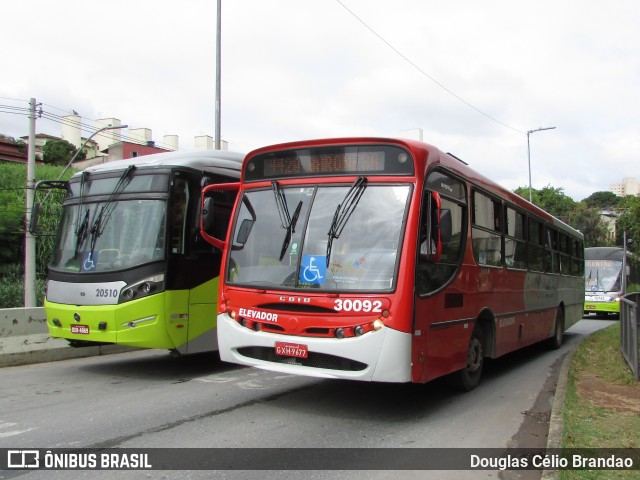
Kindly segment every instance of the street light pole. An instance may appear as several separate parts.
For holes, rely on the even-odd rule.
[[[545,130],[551,130],[556,128],[555,126],[553,127],[541,127],[537,129],[527,131],[527,140],[528,158],[528,162],[529,184],[529,200],[532,204],[532,187],[531,172],[530,149],[530,142],[529,138],[532,133]]]
[[[215,101],[215,150],[221,150],[221,0],[217,0],[217,14],[216,37],[216,78]]]
[[[59,174],[58,180],[62,179],[62,178],[66,172],[71,166],[80,153],[92,138],[102,132],[108,130],[123,129],[128,127],[128,125],[113,126],[109,125],[97,130],[89,136],[77,151],[71,159],[67,164],[60,175]],[[48,191],[41,203],[41,205],[45,203],[52,191]]]
[[[80,153],[92,138],[102,132],[108,130],[123,129],[128,127],[128,125],[122,125],[116,126],[108,125],[97,130],[89,136],[77,151],[68,163],[58,178],[61,179],[64,174],[72,164]]]

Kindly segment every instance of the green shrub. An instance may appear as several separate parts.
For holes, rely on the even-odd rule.
[[[22,307],[24,303],[24,279],[23,275],[25,223],[26,186],[26,166],[22,164],[12,164],[0,163],[0,176],[3,188],[0,192],[0,308],[11,308]],[[53,235],[61,215],[63,194],[54,191],[43,206],[40,218],[41,231],[46,235],[36,237],[36,299],[38,307],[43,304],[46,269],[51,253],[54,239]],[[36,168],[36,180],[57,179],[64,168],[38,164]],[[42,202],[46,192],[37,193],[36,202]],[[73,172],[69,169],[63,178],[69,178]]]
[[[11,264],[0,266],[0,308],[19,308],[24,306],[24,271],[22,265]],[[35,280],[36,302],[36,306],[43,306],[45,285],[46,281],[44,277],[40,276]]]

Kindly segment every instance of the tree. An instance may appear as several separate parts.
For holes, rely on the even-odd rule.
[[[571,198],[564,194],[562,187],[553,187],[548,185],[540,190],[532,190],[532,199],[534,204],[553,215],[566,221],[567,215],[575,208],[576,202]],[[529,191],[528,187],[518,187],[514,192],[527,200],[529,197]]]
[[[560,219],[572,227],[583,233],[586,247],[599,246],[609,246],[613,243],[608,234],[608,229],[600,214],[601,207],[590,207],[585,201],[577,202],[564,194],[562,187],[553,187],[549,185],[540,190],[532,190],[533,203]],[[514,192],[527,199],[529,195],[528,187],[519,187]]]
[[[616,209],[621,200],[621,197],[619,197],[612,192],[608,191],[598,191],[600,192],[595,192],[588,197],[582,200],[587,206],[591,208],[608,209]]]
[[[43,147],[43,162],[50,165],[66,165],[73,157],[77,153],[77,148],[73,145],[65,140],[48,140]],[[78,154],[77,160],[84,160],[87,154],[83,151]]]
[[[622,243],[623,232],[626,231],[628,240],[631,240],[631,249],[636,252],[640,252],[640,197],[629,196],[621,198],[619,206],[620,215],[617,222],[618,243]]]
[[[613,246],[613,241],[610,239],[607,226],[600,214],[600,208],[589,208],[586,203],[583,201],[575,204],[574,208],[568,215],[566,220],[569,225],[583,233],[584,239],[585,247],[604,246]]]

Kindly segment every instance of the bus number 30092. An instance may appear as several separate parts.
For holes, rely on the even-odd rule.
[[[382,301],[378,300],[370,301],[372,300],[363,300],[357,299],[353,300],[349,299],[336,299],[334,305],[334,311],[355,312],[363,312],[367,313],[372,312],[378,313],[382,311]]]
[[[96,289],[95,293],[95,297],[98,298],[114,298],[118,297],[118,290],[116,289]]]

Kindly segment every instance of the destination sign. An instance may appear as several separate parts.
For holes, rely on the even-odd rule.
[[[244,177],[246,181],[281,178],[338,175],[412,175],[414,171],[413,162],[409,153],[401,147],[380,145],[370,146],[345,146],[317,147],[304,149],[286,150],[258,155],[248,160],[245,166]]]

